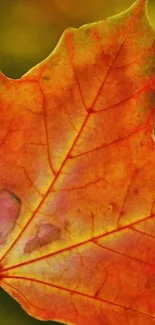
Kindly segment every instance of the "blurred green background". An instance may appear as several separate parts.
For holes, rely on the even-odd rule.
[[[128,8],[134,1],[132,0],[46,0],[0,0],[0,69],[7,77],[14,78],[19,78],[32,67],[47,57],[54,48],[64,30],[68,27],[78,27],[83,24],[102,19],[120,12]],[[37,325],[42,324],[55,325],[59,323],[51,322],[42,322],[29,317],[13,299],[0,288],[0,325]],[[155,28],[155,0],[149,0],[148,9],[150,19],[153,27]]]

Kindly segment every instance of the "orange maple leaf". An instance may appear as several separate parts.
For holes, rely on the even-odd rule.
[[[154,125],[154,113],[155,33],[149,23],[146,11],[146,0],[139,0],[125,12],[103,21],[82,26],[78,29],[69,28],[65,31],[56,48],[49,57],[18,80],[12,80],[0,74],[0,116],[1,120],[0,139],[0,285],[21,304],[28,314],[43,320],[57,320],[68,324],[87,325],[151,325],[155,324],[155,194],[155,148],[153,131]]]

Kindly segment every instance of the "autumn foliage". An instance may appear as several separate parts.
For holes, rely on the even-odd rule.
[[[155,33],[148,20],[145,0],[139,0],[126,11],[106,20],[82,26],[78,29],[69,28],[64,33],[55,49],[49,57],[31,70],[20,79],[14,81],[0,74],[0,285],[19,302],[26,312],[36,318],[43,320],[56,320],[67,324],[86,325],[155,325],[155,172],[154,113]]]

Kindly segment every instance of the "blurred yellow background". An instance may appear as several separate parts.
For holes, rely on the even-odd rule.
[[[52,51],[64,30],[68,27],[78,27],[83,24],[103,19],[104,18],[120,12],[128,8],[134,1],[132,0],[5,0],[0,2],[0,70],[9,77],[18,78],[26,72],[32,67],[48,56]],[[154,28],[155,26],[155,0],[149,0],[148,9],[150,20]]]

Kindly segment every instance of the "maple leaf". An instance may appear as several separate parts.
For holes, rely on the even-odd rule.
[[[28,314],[42,320],[55,320],[70,324],[95,325],[155,324],[155,217],[155,192],[154,113],[155,33],[149,23],[146,11],[146,1],[139,0],[125,12],[103,21],[82,26],[78,29],[69,28],[63,34],[56,48],[49,57],[18,80],[12,80],[0,74],[0,116],[1,120],[0,139],[0,285],[13,297],[17,300]]]

